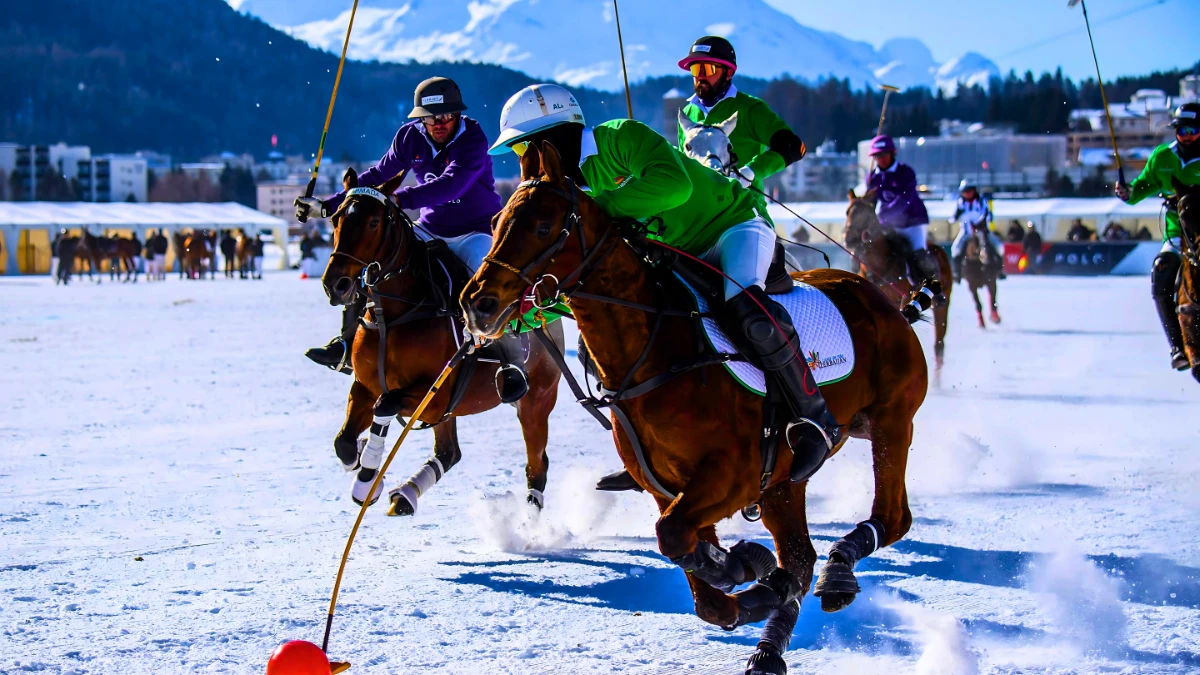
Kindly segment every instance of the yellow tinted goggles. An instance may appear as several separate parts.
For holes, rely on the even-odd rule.
[[[529,141],[522,141],[509,146],[512,150],[518,157],[522,157],[528,149],[530,144]]]

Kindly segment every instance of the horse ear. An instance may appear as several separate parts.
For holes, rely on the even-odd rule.
[[[378,189],[385,195],[389,196],[396,192],[400,187],[406,175],[407,171],[402,171],[395,176],[382,184]]]
[[[734,112],[728,119],[720,124],[719,127],[727,138],[731,138],[735,128],[736,128],[738,121],[738,113]]]
[[[853,188],[848,189],[848,200],[852,203],[858,199],[858,198]]]
[[[678,121],[680,126],[686,134],[699,125],[694,122],[684,113],[682,109],[678,109]]]
[[[565,183],[565,175],[562,169],[561,158],[556,148],[548,141],[544,141],[542,149],[542,172],[545,176],[548,182],[561,185]]]
[[[541,174],[541,156],[539,150],[535,144],[530,143],[525,152],[520,158],[521,176],[523,180],[537,179]]]
[[[872,188],[863,195],[862,199],[872,205],[876,205],[878,198],[878,194],[876,189]]]
[[[343,185],[346,190],[352,189],[358,186],[358,176],[356,171],[352,167],[348,167],[343,176]]]

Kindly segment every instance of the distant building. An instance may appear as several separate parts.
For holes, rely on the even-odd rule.
[[[294,202],[296,198],[305,195],[306,181],[294,180],[290,181],[265,182],[257,184],[257,191],[256,210],[287,222],[288,226],[289,236],[298,236],[315,226],[324,230],[327,224],[325,219],[311,219],[303,224],[296,220]]]
[[[62,197],[46,195],[50,185],[47,179],[57,174],[68,186],[78,192],[68,196],[91,202],[146,201],[148,188],[147,163],[146,159],[130,155],[111,155],[93,156],[88,146],[69,146],[64,143],[48,146],[26,146],[7,143],[0,145],[0,169],[6,177],[5,193],[9,199],[38,200]]]
[[[1048,172],[1052,170],[1061,174],[1067,167],[1067,138],[1062,135],[1036,134],[1016,134],[1009,128],[970,124],[954,121],[943,121],[940,126],[943,135],[932,137],[902,137],[895,139],[900,160],[913,167],[923,191],[936,198],[954,194],[960,181],[965,178],[975,181],[980,187],[998,196],[1017,197],[1041,197]],[[858,164],[862,177],[869,172],[873,163],[869,155],[869,139],[859,142]]]
[[[1141,170],[1150,151],[1159,144],[1173,141],[1173,131],[1168,125],[1175,108],[1182,103],[1200,100],[1200,76],[1190,75],[1179,80],[1179,96],[1171,97],[1163,90],[1149,89],[1138,90],[1128,103],[1109,103],[1108,110],[1112,118],[1118,150],[1124,163],[1134,170]],[[1071,163],[1096,164],[1106,152],[1107,166],[1116,166],[1112,154],[1112,138],[1104,108],[1073,110],[1069,119],[1071,131],[1068,137],[1068,156]]]
[[[218,162],[193,162],[191,163],[182,163],[178,167],[184,174],[194,179],[198,179],[203,176],[215,184],[219,183],[220,174],[224,171],[226,164]]]
[[[858,155],[854,152],[838,153],[836,142],[828,140],[806,155],[801,161],[793,163],[778,175],[779,183],[788,199],[804,201],[830,201],[844,198],[848,190],[859,182],[858,169]]]
[[[216,164],[236,168],[249,170],[253,168],[255,164],[255,159],[253,155],[246,153],[240,155],[227,151],[218,154],[206,156],[200,159],[200,163]]]

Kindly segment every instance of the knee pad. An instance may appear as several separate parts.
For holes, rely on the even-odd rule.
[[[1166,297],[1171,296],[1175,293],[1177,277],[1181,263],[1181,258],[1179,254],[1172,251],[1165,251],[1159,253],[1154,262],[1151,273],[1152,297]]]

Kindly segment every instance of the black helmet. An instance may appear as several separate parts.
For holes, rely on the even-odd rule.
[[[737,70],[736,52],[730,42],[724,38],[716,36],[704,36],[693,43],[687,56],[677,62],[680,68],[688,70],[693,63],[702,62],[718,63],[729,68],[731,74]]]
[[[1175,110],[1171,124],[1172,127],[1178,127],[1182,125],[1200,126],[1200,103],[1194,102],[1189,102],[1181,105]]]
[[[409,113],[408,118],[418,118],[463,111],[467,109],[462,100],[462,96],[458,86],[452,79],[441,77],[434,77],[421,82],[417,87],[414,93],[414,109]]]

